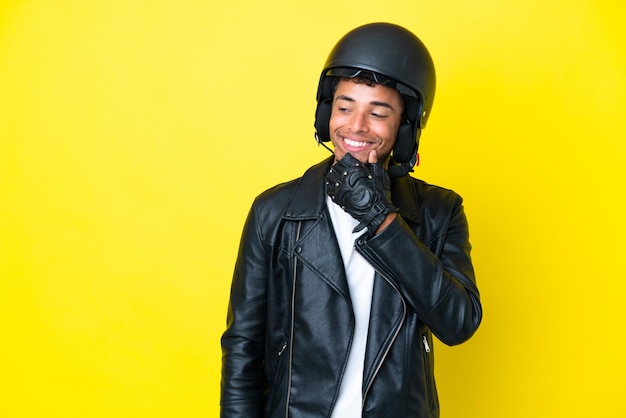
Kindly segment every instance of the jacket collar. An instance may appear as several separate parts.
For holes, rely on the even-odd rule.
[[[301,178],[293,195],[283,215],[284,219],[296,220],[313,219],[318,218],[324,209],[325,203],[324,179],[333,162],[334,157],[332,156],[308,169]],[[414,182],[412,182],[410,176],[407,175],[402,177],[392,178],[391,190],[393,203],[399,208],[401,216],[416,223],[420,223],[421,219],[419,208],[419,204]]]

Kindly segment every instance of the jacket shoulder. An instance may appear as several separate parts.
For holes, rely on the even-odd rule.
[[[423,180],[408,176],[392,180],[392,198],[397,207],[400,209],[400,214],[407,219],[417,222],[430,218],[435,218],[439,219],[449,216],[462,205],[462,200],[461,196],[452,190],[439,186],[428,183]]]
[[[255,199],[253,205],[257,208],[262,208],[268,206],[272,206],[275,210],[280,209],[285,209],[291,200],[294,193],[297,189],[302,178],[296,178],[291,180],[281,183],[267,189],[259,194]]]
[[[453,190],[436,185],[431,184],[418,178],[410,177],[410,180],[419,198],[424,202],[446,202],[454,204],[460,204],[463,199],[458,193]]]

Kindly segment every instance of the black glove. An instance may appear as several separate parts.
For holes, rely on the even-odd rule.
[[[389,177],[383,166],[382,162],[364,164],[348,153],[342,159],[336,162],[326,176],[326,192],[339,206],[361,223],[354,228],[353,232],[358,232],[367,227],[369,236],[373,235],[389,213],[398,211],[391,201]]]

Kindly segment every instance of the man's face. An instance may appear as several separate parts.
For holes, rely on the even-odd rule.
[[[403,110],[403,102],[399,93],[394,89],[377,84],[373,86],[369,86],[364,83],[357,83],[348,79],[339,81],[334,96],[331,116],[329,125],[331,140],[335,148],[335,154],[340,158],[345,153],[349,153],[357,159],[364,163],[368,162],[368,156],[372,150],[376,150],[378,161],[386,161],[394,146]]]

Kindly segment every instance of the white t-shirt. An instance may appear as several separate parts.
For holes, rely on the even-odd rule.
[[[365,230],[355,233],[351,232],[359,222],[327,197],[327,205],[338,242],[345,269],[355,317],[355,331],[346,369],[342,381],[338,398],[333,411],[331,418],[356,418],[362,416],[362,389],[365,353],[368,331],[372,295],[375,270],[354,248],[354,242]]]

